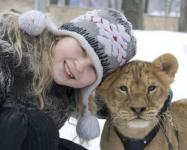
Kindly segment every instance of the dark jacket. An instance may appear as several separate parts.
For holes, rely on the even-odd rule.
[[[5,29],[7,22],[6,17],[0,16],[0,107],[12,107],[18,109],[37,110],[39,105],[39,101],[34,94],[32,88],[33,71],[29,67],[30,53],[27,48],[23,48],[23,57],[21,65],[17,66],[17,60],[16,55],[5,50],[13,48],[9,42],[6,37]],[[64,87],[53,83],[51,88],[48,90],[44,108],[42,111],[52,117],[56,124],[58,128],[62,127],[67,119],[75,109],[74,89],[68,87]]]

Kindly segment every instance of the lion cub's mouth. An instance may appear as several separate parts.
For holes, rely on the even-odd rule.
[[[130,121],[127,123],[127,125],[128,127],[133,128],[147,128],[149,126],[150,122],[143,119],[134,119]]]

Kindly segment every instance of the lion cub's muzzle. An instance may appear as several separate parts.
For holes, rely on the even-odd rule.
[[[139,116],[140,115],[146,110],[146,107],[131,107],[130,109],[137,115]]]

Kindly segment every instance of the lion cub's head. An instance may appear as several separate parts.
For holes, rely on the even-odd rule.
[[[127,64],[123,66],[106,78],[97,90],[98,93],[103,97],[106,104],[110,112],[113,124],[121,128],[125,127],[124,130],[132,129],[141,129],[149,127],[151,128],[155,125],[158,120],[157,114],[163,106],[166,99],[168,95],[169,87],[173,80],[178,68],[178,63],[176,59],[173,55],[169,54],[162,55],[152,62],[140,61],[132,61]]]

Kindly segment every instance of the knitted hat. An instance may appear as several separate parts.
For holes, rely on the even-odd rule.
[[[34,11],[30,12],[26,12],[29,14],[24,14],[19,18],[20,28],[24,31],[31,35],[37,36],[46,28],[50,31],[57,35],[65,35],[70,36],[76,39],[84,49],[91,58],[96,71],[97,77],[96,81],[91,85],[81,89],[83,108],[83,115],[79,119],[76,128],[77,133],[82,139],[89,140],[99,136],[100,131],[98,122],[96,117],[92,115],[88,108],[88,101],[90,95],[101,82],[105,78],[112,72],[124,64],[134,56],[136,52],[136,40],[132,32],[132,26],[130,22],[126,19],[124,15],[117,11],[112,9],[105,9],[103,10],[98,10],[90,11],[85,14],[78,17],[72,20],[71,22],[63,24],[60,28],[56,27],[49,18],[45,17],[45,15],[39,12]],[[28,16],[36,21],[29,21]],[[34,24],[30,24],[34,22]]]

